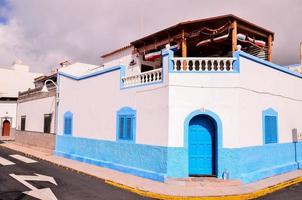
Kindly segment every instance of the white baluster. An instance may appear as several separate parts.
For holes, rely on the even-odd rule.
[[[196,64],[197,60],[193,59],[195,60],[191,60],[193,61],[192,70],[192,71],[196,71],[195,67],[196,69]]]

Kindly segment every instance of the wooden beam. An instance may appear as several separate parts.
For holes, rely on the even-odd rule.
[[[253,29],[247,27],[239,24],[237,24],[238,29],[240,29],[240,30],[248,32],[259,36],[267,38],[269,36],[266,34]]]
[[[165,45],[171,42],[172,41],[179,41],[181,38],[182,34],[179,34],[172,37],[169,37],[165,39],[161,40],[158,40],[156,43],[157,46],[160,46]],[[137,48],[137,52],[140,53],[149,52],[147,51],[154,50],[155,48],[155,40],[154,43],[148,44],[148,45]]]
[[[232,52],[236,51],[237,49],[237,22],[238,21],[234,20],[231,25],[232,31]]]
[[[182,57],[187,57],[187,44],[185,35],[185,31],[183,29],[182,32]]]
[[[272,48],[273,44],[272,40],[272,36],[271,33],[268,37],[268,43],[267,41],[268,47],[268,51],[267,49],[268,53],[267,51],[268,55],[268,59],[267,57],[268,61],[272,62]]]

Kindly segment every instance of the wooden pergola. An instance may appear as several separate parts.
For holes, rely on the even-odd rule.
[[[174,45],[178,45],[179,51],[175,53],[177,56],[186,57],[190,56],[194,57],[216,55],[225,56],[237,50],[238,43],[242,46],[242,50],[255,55],[261,51],[265,54],[264,60],[272,61],[272,48],[274,36],[274,33],[259,26],[233,15],[224,15],[222,16],[184,22],[180,23],[165,29],[132,42],[131,43],[134,47],[137,53],[144,54],[164,48],[166,44]],[[244,41],[242,38],[238,39],[240,35],[245,37]],[[256,43],[260,41],[260,45]]]

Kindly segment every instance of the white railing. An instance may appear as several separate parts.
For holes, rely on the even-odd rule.
[[[173,58],[172,59],[173,67],[173,71],[179,71],[188,72],[190,71],[195,72],[193,71],[200,72],[230,72],[234,71],[233,67],[233,63],[236,59],[237,58],[229,57],[175,57]]]
[[[149,71],[134,75],[129,76],[122,78],[123,86],[126,87],[140,85],[148,83],[159,82],[162,80],[162,68],[158,68],[160,69],[157,69]]]

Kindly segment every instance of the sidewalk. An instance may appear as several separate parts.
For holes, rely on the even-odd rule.
[[[176,179],[167,181],[166,183],[161,183],[112,170],[60,157],[54,155],[49,151],[40,151],[36,147],[35,149],[19,145],[13,142],[7,142],[0,144],[0,147],[4,147],[12,149],[43,160],[48,161],[59,166],[64,167],[91,176],[103,179],[109,184],[113,185],[120,188],[125,189],[143,196],[161,199],[230,199],[234,200],[239,199],[252,199],[272,192],[302,181],[302,170],[299,170],[272,177],[256,182],[248,184],[242,184],[238,181],[226,181],[210,178],[197,178],[176,180]]]

